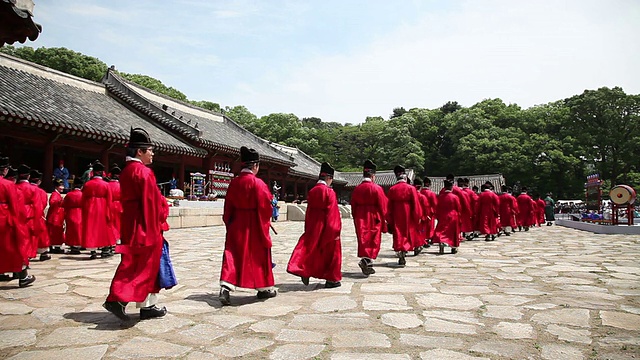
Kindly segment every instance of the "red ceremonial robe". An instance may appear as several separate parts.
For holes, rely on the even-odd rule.
[[[426,236],[427,224],[429,217],[429,202],[426,196],[419,191],[418,192],[418,197],[420,205],[421,212],[421,216],[419,221],[418,230],[418,234],[421,244],[420,246],[425,244],[427,238]]]
[[[111,209],[111,226],[113,233],[113,245],[115,245],[116,241],[121,238],[120,231],[121,224],[120,226],[122,211],[122,207],[120,199],[121,195],[120,184],[118,180],[111,180],[108,184],[111,191],[112,201],[110,211]]]
[[[354,190],[351,197],[351,203],[352,213],[358,244],[358,251],[357,256],[363,258],[376,259],[380,250],[381,240],[381,234],[387,231],[386,217],[385,214],[387,207],[387,198],[382,187],[376,184],[369,178],[365,178]]]
[[[34,184],[31,184],[34,188],[34,237],[33,236],[34,245],[38,249],[48,248],[50,245],[50,241],[46,223],[45,213],[44,213],[47,206],[47,193],[41,188]]]
[[[239,175],[233,179],[229,185],[225,200],[223,218],[226,228],[225,248],[224,250],[220,280],[241,288],[258,289],[274,286],[274,278],[272,270],[271,253],[272,241],[269,234],[272,211],[272,196],[265,182],[257,177],[249,169],[243,169]]]
[[[536,215],[538,220],[537,219],[538,224],[544,224],[545,222],[545,212],[546,202],[541,198],[540,198],[536,201],[537,207],[537,211]]]
[[[460,190],[465,194],[469,201],[470,215],[470,223],[468,227],[463,226],[462,231],[465,232],[470,232],[478,230],[478,218],[477,220],[478,215],[476,211],[477,207],[478,196],[470,187],[464,187]],[[464,230],[469,228],[469,226],[472,230]],[[463,222],[464,225],[464,219]]]
[[[525,193],[521,193],[517,198],[517,202],[519,210],[519,219],[518,226],[532,226],[536,223],[533,215],[533,205],[534,203],[532,199],[529,195]]]
[[[460,187],[454,185],[451,192],[459,198],[461,209],[460,207],[459,218],[460,223],[459,227],[460,233],[460,241],[463,240],[462,236],[462,232],[468,232],[472,231],[476,226],[471,222],[471,230],[462,230],[463,225],[465,229],[469,229],[469,221],[471,221],[473,214],[473,210],[470,206],[470,199],[467,194],[464,193]],[[440,194],[445,193],[445,188],[440,190]]]
[[[26,248],[26,255],[29,259],[37,256],[37,244],[33,241],[35,234],[35,220],[34,222],[35,212],[34,202],[35,200],[35,188],[26,180],[19,180],[16,186],[19,198],[22,202],[24,210],[23,230],[21,242],[25,242],[22,246]]]
[[[536,201],[532,199],[532,214],[533,224],[530,226],[534,226],[539,224],[538,221],[538,205]]]
[[[24,236],[24,229],[20,219],[24,217],[24,205],[20,203],[16,188],[14,183],[5,179],[0,176],[0,274],[4,273],[19,272],[22,270],[22,266],[28,264],[28,257],[26,253],[28,249],[29,242],[24,242],[21,236]]]
[[[308,193],[308,203],[305,218],[305,229],[294,250],[288,263],[287,272],[302,277],[312,277],[338,283],[342,279],[341,268],[342,259],[340,233],[341,229],[341,216],[338,207],[336,193],[323,181],[319,181]]]
[[[393,250],[397,252],[404,251],[409,251],[417,247],[424,245],[424,241],[420,242],[420,238],[418,231],[419,222],[422,215],[422,211],[418,195],[416,188],[410,185],[404,180],[400,180],[390,188],[388,195],[388,200],[387,222],[393,236]]]
[[[500,217],[501,227],[505,229],[509,225],[512,229],[517,227],[516,218],[515,219],[517,203],[515,197],[508,193],[503,193],[499,196],[500,198],[500,211],[499,209]]]
[[[63,205],[63,199],[58,191],[54,189],[49,198],[49,206],[46,217],[47,228],[51,245],[59,246],[65,243],[64,234],[64,225],[65,217]]]
[[[158,276],[163,244],[162,226],[166,221],[166,200],[160,192],[157,185],[156,178],[152,170],[140,161],[130,160],[126,164],[120,176],[122,211],[121,222],[121,244],[116,246],[116,252],[121,254],[121,261],[116,271],[110,287],[110,291],[107,301],[135,302],[143,302],[149,294],[159,292]]]
[[[478,223],[479,225],[479,230],[481,234],[490,235],[494,235],[498,233],[497,220],[499,213],[499,200],[497,195],[493,191],[485,189],[480,193],[477,204],[477,213],[479,217]]]
[[[73,246],[80,247],[82,244],[82,191],[79,189],[75,189],[67,193],[63,201],[66,228],[65,237],[65,244],[68,246]]]
[[[455,248],[459,247],[460,241],[460,223],[459,216],[461,209],[460,202],[460,198],[449,191],[444,190],[438,197],[438,204],[436,212],[436,217],[438,222],[433,240],[433,243],[444,243]]]
[[[436,193],[429,189],[424,188],[419,192],[427,198],[428,202],[427,217],[425,235],[427,239],[432,239],[435,233],[435,229],[436,217],[435,215],[437,207],[437,197]]]
[[[82,237],[82,243],[85,248],[100,248],[114,245],[113,232],[111,226],[111,206],[112,201],[111,194],[108,183],[104,181],[101,177],[95,177],[84,184],[82,192],[82,214],[83,218],[82,223],[83,228]]]

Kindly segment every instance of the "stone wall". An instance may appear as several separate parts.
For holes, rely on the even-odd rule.
[[[223,211],[223,207],[215,207],[211,208],[207,207],[189,207],[180,206],[176,207],[170,207],[169,215],[167,221],[172,229],[199,227],[223,225],[222,217]],[[280,208],[279,221],[284,221],[288,220],[288,208],[284,202],[279,202]]]

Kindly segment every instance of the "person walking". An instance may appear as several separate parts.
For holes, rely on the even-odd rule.
[[[436,213],[437,224],[433,241],[433,243],[439,245],[439,255],[444,254],[444,245],[451,247],[451,254],[457,253],[461,238],[460,235],[460,218],[461,211],[460,198],[453,193],[454,184],[452,179],[445,179],[443,189],[438,196],[438,203]]]
[[[308,285],[311,277],[325,280],[325,288],[333,288],[341,286],[342,275],[341,270],[342,259],[340,234],[342,228],[340,211],[338,207],[336,194],[330,187],[332,183],[335,170],[328,162],[321,163],[319,178],[315,186],[308,193],[308,203],[305,218],[304,232],[300,238],[292,254],[287,267],[287,272],[300,277],[304,285]]]
[[[256,289],[258,299],[265,299],[277,296],[272,268],[272,260],[271,253],[272,241],[269,233],[272,210],[271,200],[272,196],[266,183],[256,176],[260,167],[260,156],[255,150],[242,146],[240,152],[242,169],[239,175],[233,179],[229,185],[224,205],[223,219],[226,229],[225,244],[220,279],[220,289],[218,298],[222,305],[231,305],[230,292],[234,291],[236,287]]]
[[[160,287],[158,279],[164,242],[163,231],[169,230],[166,221],[168,214],[168,204],[158,188],[155,174],[149,166],[153,161],[153,145],[147,132],[140,128],[132,128],[126,151],[126,164],[120,176],[121,199],[123,212],[121,218],[121,244],[116,246],[116,252],[122,255],[111,284],[109,294],[103,307],[122,320],[129,320],[129,316],[126,312],[126,307],[129,302],[136,302],[136,307],[140,309],[140,319],[144,320],[166,316],[167,311],[166,307],[159,308],[157,304]]]
[[[420,202],[416,188],[407,183],[407,177],[403,166],[397,165],[394,170],[397,181],[390,189],[388,195],[388,206],[387,215],[388,232],[393,235],[393,249],[396,253],[399,259],[397,263],[403,267],[406,263],[406,253],[417,248],[420,237],[418,233],[418,228],[422,213]]]
[[[61,195],[65,190],[63,182],[60,180],[54,180],[54,189],[49,198],[49,206],[46,217],[46,223],[50,241],[50,252],[56,254],[60,254],[64,253],[62,246],[65,242],[64,223],[65,217],[63,205],[63,199]]]
[[[111,215],[112,199],[111,191],[107,182],[103,180],[104,165],[97,160],[93,165],[93,178],[84,184],[82,194],[83,214],[82,227],[83,225],[82,245],[91,252],[90,259],[97,259],[97,248],[101,249],[101,257],[106,258],[112,255],[109,248],[114,244]]]
[[[370,160],[366,160],[363,165],[363,177],[362,181],[354,190],[351,197],[351,206],[358,246],[357,255],[361,259],[358,265],[361,269],[363,274],[368,276],[375,273],[373,266],[373,262],[377,257],[380,250],[381,240],[382,233],[387,233],[386,215],[387,205],[387,198],[381,186],[375,183],[375,176],[377,165]]]
[[[65,219],[65,243],[69,248],[69,254],[76,255],[80,255],[81,253],[80,249],[82,245],[82,191],[81,191],[83,184],[79,178],[73,182],[73,190],[72,190],[66,194],[63,200],[63,204]]]

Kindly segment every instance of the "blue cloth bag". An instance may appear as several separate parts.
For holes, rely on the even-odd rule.
[[[163,244],[162,255],[160,260],[160,264],[158,276],[159,287],[165,289],[169,289],[173,287],[178,284],[178,283],[173,267],[170,257],[169,250],[169,245],[167,241],[163,239]]]

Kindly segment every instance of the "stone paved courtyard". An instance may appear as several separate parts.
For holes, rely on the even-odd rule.
[[[308,287],[285,271],[287,260],[304,226],[299,222],[276,223],[273,250],[278,297],[264,301],[256,299],[254,290],[232,292],[232,306],[221,308],[217,295],[225,227],[183,229],[166,232],[180,284],[172,290],[161,292],[161,302],[170,312],[165,318],[124,324],[101,308],[119,258],[87,260],[88,256],[55,255],[52,261],[32,263],[32,273],[39,279],[32,287],[19,289],[16,282],[0,283],[0,359],[135,359],[158,358],[209,359],[232,357],[251,359],[387,359],[640,359],[640,236],[598,235],[556,226],[537,228],[492,242],[476,241],[464,242],[458,254],[438,256],[434,247],[416,257],[408,256],[406,268],[397,267],[389,235],[385,235],[375,274],[365,279],[357,265],[355,236],[351,220],[343,220],[343,286],[337,289],[322,289],[323,282],[313,279]],[[127,310],[137,318],[135,306],[130,305]]]

